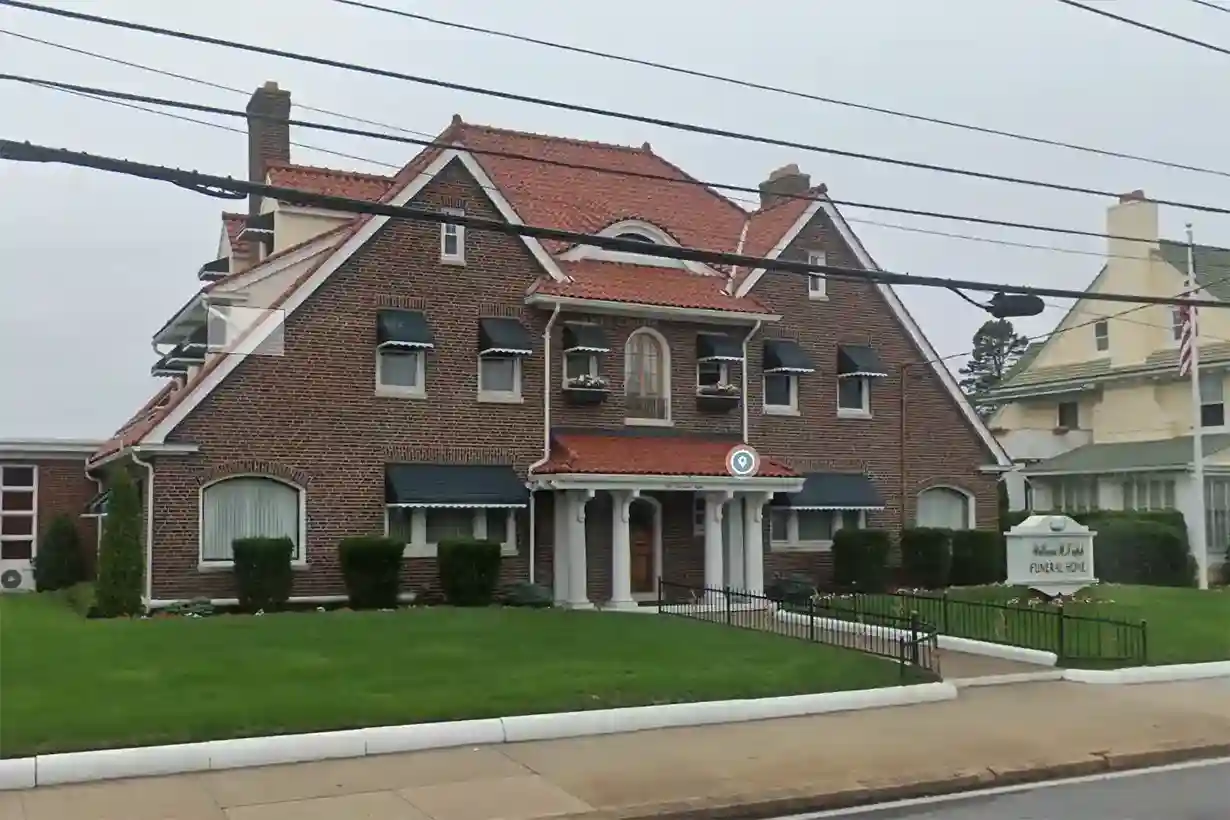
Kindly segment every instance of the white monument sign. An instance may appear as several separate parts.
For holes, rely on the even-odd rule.
[[[1024,586],[1050,596],[1062,594],[1069,595],[1088,585],[1095,583],[1093,549],[1093,540],[1096,533],[1065,515],[1033,515],[1005,533],[1007,560],[1007,584],[1017,586]]]

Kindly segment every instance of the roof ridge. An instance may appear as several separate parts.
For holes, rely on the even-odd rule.
[[[335,175],[341,175],[364,178],[376,181],[388,182],[392,180],[393,176],[356,171],[281,161],[271,161],[266,164],[267,169],[301,170],[316,173]]]
[[[637,154],[650,154],[660,159],[646,143],[641,146],[632,146],[593,140],[587,140],[575,138],[494,126],[480,123],[471,123],[455,118],[454,124],[461,126],[462,132],[460,136],[464,137],[464,129],[470,128],[479,129],[493,133],[524,137],[546,141],[564,143],[581,146],[617,150]]]

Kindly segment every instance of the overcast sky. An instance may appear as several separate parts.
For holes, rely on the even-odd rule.
[[[828,96],[1213,168],[1230,169],[1222,111],[1230,59],[1044,0],[628,0],[616,5],[555,0],[384,0],[386,5]],[[0,437],[106,437],[156,390],[149,337],[199,286],[194,272],[215,255],[222,202],[170,186],[81,169],[0,162]],[[418,74],[845,149],[1120,191],[1142,188],[1159,198],[1225,205],[1226,179],[1034,145],[725,85],[425,24],[317,0],[213,0],[207,4],[154,0],[59,0],[55,5]],[[1106,200],[695,135],[601,117],[568,113],[0,8],[1,28],[248,90],[269,79],[292,91],[294,101],[435,134],[457,113],[469,122],[636,145],[649,140],[656,152],[703,179],[755,186],[775,167],[795,161],[836,198],[1104,231]],[[1104,242],[845,209],[873,256],[887,269],[910,273],[1083,288],[1097,272]],[[0,82],[0,136],[222,174],[246,174],[246,137],[52,91]],[[0,35],[0,70],[242,109],[244,97]],[[964,352],[985,315],[944,290],[907,288],[902,296],[942,355]],[[1118,0],[1103,8],[1230,45],[1230,16],[1181,0]],[[294,161],[386,173],[412,156],[409,146],[297,130],[292,139],[373,159],[359,163],[296,147]],[[1163,210],[1163,231],[1175,237],[1191,219],[1201,242],[1230,245],[1230,218]],[[1084,252],[1040,250],[906,232],[864,220]],[[1047,331],[1061,316],[1065,303],[1056,301],[1042,316],[1019,324],[1030,335]]]

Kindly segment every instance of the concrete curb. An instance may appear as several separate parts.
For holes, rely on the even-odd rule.
[[[663,804],[645,805],[623,809],[562,816],[554,820],[762,820],[817,812],[845,810],[899,801],[959,794],[983,789],[1030,784],[1207,759],[1215,759],[1230,756],[1230,742],[1118,755],[1096,754],[1082,760],[1055,765],[1003,770],[983,769],[932,780],[819,793],[790,790],[764,795],[740,795]]]
[[[1230,677],[1230,661],[1138,667],[1129,667],[1106,670],[1080,669],[1069,668],[1064,670],[1063,678],[1068,681],[1087,684],[1119,685],[1187,681],[1215,678]]]
[[[938,635],[937,642],[939,648],[951,651],[1037,665],[1054,667],[1058,660],[1056,653],[944,635]],[[910,636],[907,631],[893,627],[868,624],[831,618],[815,617],[814,621],[817,628],[891,639],[899,639]],[[809,616],[805,614],[778,610],[775,617],[788,622],[806,624]]]
[[[293,763],[433,749],[601,735],[654,729],[743,722],[943,701],[957,699],[957,688],[949,683],[927,683],[918,685],[770,698],[701,702],[397,726],[305,734],[232,739],[197,743],[77,752],[0,760],[0,790],[22,789],[59,784]]]
[[[1010,673],[967,678],[955,678],[947,680],[959,689],[1003,685],[1010,685],[1026,683],[1060,681],[1064,679],[1064,669],[1049,669],[1038,672]]]

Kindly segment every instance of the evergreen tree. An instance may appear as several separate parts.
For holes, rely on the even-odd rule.
[[[110,492],[107,515],[103,520],[103,531],[99,557],[96,603],[99,611],[104,617],[132,616],[140,613],[144,562],[141,531],[142,515],[139,494],[133,479],[124,465],[119,465],[110,474],[108,484]]]
[[[52,591],[66,588],[86,580],[87,572],[85,557],[74,520],[66,514],[56,515],[42,536],[34,568],[37,591]]]
[[[1029,343],[1025,336],[1016,332],[1012,322],[1006,319],[986,321],[974,334],[972,352],[968,361],[960,370],[960,385],[965,394],[972,399],[997,385],[1025,351]],[[989,406],[978,406],[979,413],[984,419],[996,409]]]

